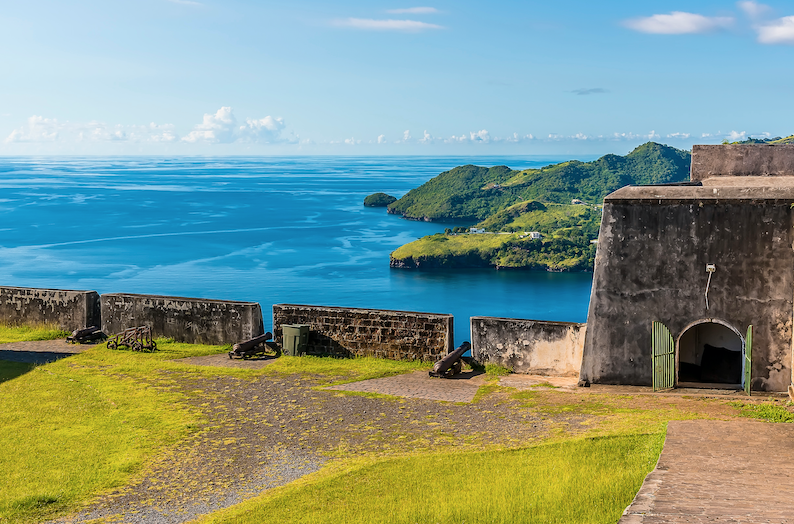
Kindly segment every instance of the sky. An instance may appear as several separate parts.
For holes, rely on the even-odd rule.
[[[624,154],[648,139],[681,148],[754,136],[786,136],[794,133],[794,3],[781,1],[547,1],[346,1],[142,0],[86,1],[7,0],[0,11],[0,155],[441,155]]]

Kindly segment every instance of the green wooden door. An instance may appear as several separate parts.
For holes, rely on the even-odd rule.
[[[744,376],[743,383],[744,389],[748,396],[751,394],[752,372],[752,351],[753,327],[751,324],[747,331],[745,343],[744,368]]]
[[[668,328],[663,323],[656,321],[652,321],[652,364],[653,386],[654,391],[673,388],[675,380],[675,344],[672,336]]]

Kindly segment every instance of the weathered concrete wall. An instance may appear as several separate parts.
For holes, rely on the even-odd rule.
[[[693,145],[693,151],[691,169],[691,181],[701,181],[707,178],[719,176],[794,176],[794,144],[777,145],[755,144],[735,145]]]
[[[273,305],[273,333],[277,344],[283,345],[281,325],[286,324],[306,324],[310,326],[308,354],[331,354],[345,356],[372,356],[397,360],[415,360],[436,361],[453,350],[453,319],[452,315],[413,312],[284,304]]]
[[[471,317],[472,356],[481,363],[491,362],[506,367],[512,368],[514,372],[555,376],[579,376],[586,329],[586,324],[488,317]]]
[[[651,321],[665,322],[676,340],[689,324],[699,320],[720,319],[743,334],[751,323],[754,327],[752,386],[754,390],[785,391],[791,380],[792,302],[794,295],[794,222],[792,218],[793,189],[682,187],[626,187],[606,197],[597,251],[581,377],[595,383],[651,385]],[[717,265],[709,291],[710,309],[706,309],[704,293],[708,276],[704,267],[710,263]]]
[[[190,343],[231,344],[251,339],[264,333],[264,329],[260,305],[255,302],[244,302],[150,295],[120,294],[101,295],[102,330],[109,336],[131,327],[150,326],[154,336],[170,337],[177,341]]]
[[[13,324],[28,323],[39,323],[56,324],[62,329],[70,331],[100,324],[100,316],[99,295],[94,291],[85,291],[8,287],[0,287],[0,318],[2,322]]]

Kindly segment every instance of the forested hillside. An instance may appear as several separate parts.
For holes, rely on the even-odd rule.
[[[575,197],[591,204],[600,204],[606,194],[626,185],[676,182],[688,179],[691,153],[649,141],[625,156],[606,155],[592,162],[569,161],[541,168],[516,171],[504,166],[487,168],[470,165],[461,166],[440,174],[421,186],[412,190],[388,207],[389,212],[413,219],[436,220],[469,219],[476,222],[517,203],[530,200],[554,203],[570,203]]]

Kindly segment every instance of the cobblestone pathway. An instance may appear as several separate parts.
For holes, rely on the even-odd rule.
[[[794,425],[741,421],[694,420],[670,422],[663,452],[655,469],[648,476],[633,503],[626,511],[618,524],[739,524],[783,524],[794,523]]]

